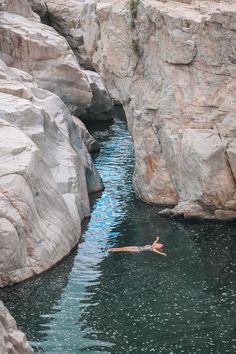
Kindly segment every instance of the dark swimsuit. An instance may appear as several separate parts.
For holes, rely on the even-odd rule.
[[[150,245],[144,245],[146,246],[141,246],[137,247],[138,251],[138,252],[147,251],[152,251],[152,246]]]

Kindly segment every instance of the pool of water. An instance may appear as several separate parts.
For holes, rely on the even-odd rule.
[[[143,203],[135,199],[132,187],[132,174],[134,162],[132,141],[127,130],[125,121],[118,110],[114,123],[93,128],[93,133],[101,145],[101,152],[96,159],[96,166],[102,177],[106,188],[104,192],[92,196],[91,201],[92,212],[91,219],[84,223],[84,231],[78,248],[62,262],[49,271],[22,284],[6,288],[0,291],[0,297],[11,311],[20,327],[26,334],[37,353],[75,354],[86,353],[138,354],[143,353],[236,353],[236,237],[235,224],[219,223],[181,222],[158,217],[158,208]],[[149,253],[132,254],[103,252],[105,247],[150,244],[157,234],[161,234],[161,240],[166,246],[167,257]]]

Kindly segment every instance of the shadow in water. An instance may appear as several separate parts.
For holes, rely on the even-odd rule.
[[[60,302],[62,294],[68,283],[68,279],[74,264],[74,260],[78,250],[74,250],[69,256],[50,270],[42,274],[20,284],[10,286],[0,290],[0,298],[5,304],[14,317],[18,325],[26,334],[29,339],[33,342],[41,342],[46,337],[46,333],[49,328],[48,323],[60,309],[56,307]]]

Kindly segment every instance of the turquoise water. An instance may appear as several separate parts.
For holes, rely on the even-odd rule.
[[[132,174],[134,162],[132,141],[128,133],[125,122],[118,111],[114,124],[94,128],[93,133],[101,144],[101,153],[96,159],[96,165],[102,177],[106,187],[105,191],[92,197],[91,201],[92,211],[91,219],[84,223],[84,232],[79,246],[68,258],[48,272],[27,282],[0,291],[0,296],[13,314],[18,324],[27,335],[36,352],[51,354],[110,353],[114,354],[131,353],[175,353],[236,353],[236,235],[235,224],[186,222],[175,221],[159,217],[157,208],[143,203],[135,199],[132,187]],[[109,254],[103,251],[105,247],[148,244],[153,241],[158,232],[161,236],[161,241],[165,243],[168,256],[164,257],[152,253],[130,254],[121,253]]]

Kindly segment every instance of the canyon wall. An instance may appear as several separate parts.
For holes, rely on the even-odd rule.
[[[73,119],[62,101],[55,95],[38,87],[31,76],[25,73],[8,68],[4,63],[0,61],[0,111],[1,115],[0,130],[1,139],[0,160],[0,201],[1,207],[0,270],[0,286],[19,281],[46,270],[65,256],[75,246],[79,239],[81,231],[81,221],[90,214],[88,192],[101,190],[103,186],[100,178],[93,165],[89,154],[80,135],[73,130]]]
[[[133,136],[136,162],[133,181],[137,197],[149,203],[165,205],[175,205],[174,209],[163,210],[163,214],[174,214],[189,217],[193,216],[212,219],[227,219],[236,217],[236,169],[236,24],[236,5],[234,1],[154,1],[150,0],[108,1],[85,0],[81,17],[81,23],[85,47],[94,67],[104,79],[107,88],[114,99],[122,104],[125,110],[130,131]]]
[[[122,104],[125,110],[129,128],[134,141],[135,156],[134,187],[137,197],[149,203],[174,207],[161,211],[163,215],[175,215],[213,219],[230,219],[236,217],[236,119],[235,115],[236,107],[235,95],[236,91],[236,5],[234,1],[200,1],[110,0],[60,1],[50,0],[29,0],[35,10],[42,14],[62,34],[66,37],[79,56],[99,73],[114,101]]]
[[[103,183],[93,164],[87,148],[91,151],[99,149],[98,144],[93,140],[80,120],[72,115],[69,110],[83,112],[93,106],[93,91],[86,75],[79,65],[66,41],[53,29],[41,23],[38,15],[34,14],[26,0],[0,0],[0,146],[0,228],[1,232],[0,243],[0,287],[21,281],[48,269],[67,255],[78,242],[81,234],[81,221],[90,215],[90,209],[88,193],[103,190]]]

